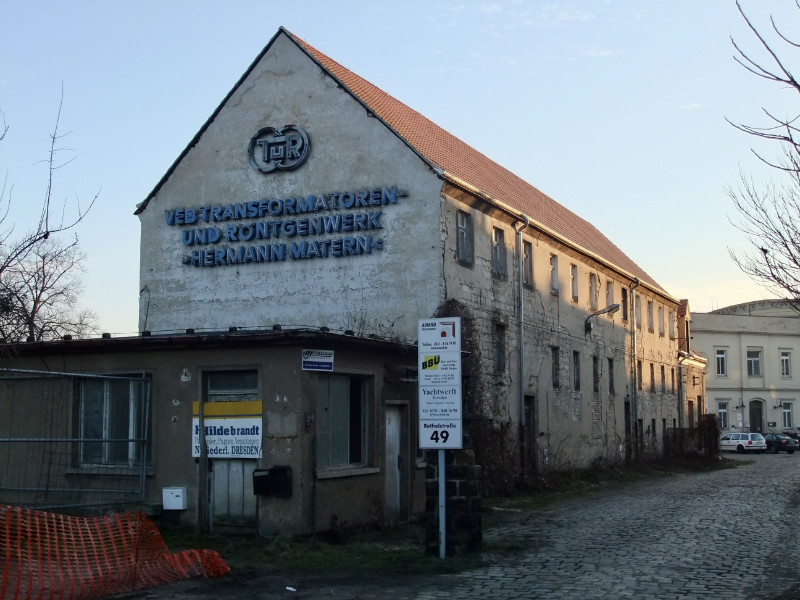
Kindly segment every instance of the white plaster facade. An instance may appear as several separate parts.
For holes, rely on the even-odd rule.
[[[785,300],[761,300],[723,308],[707,313],[694,313],[693,318],[693,346],[707,357],[709,366],[706,387],[709,402],[708,411],[717,415],[722,431],[800,431],[800,376],[794,363],[800,351],[800,316]]]
[[[347,88],[286,31],[280,30],[137,211],[141,224],[141,278],[140,329],[155,335],[183,330],[270,329],[275,323],[287,327],[321,327],[413,342],[418,319],[454,313],[465,318],[467,350],[465,416],[472,421],[483,464],[513,456],[521,471],[582,466],[597,460],[619,461],[636,453],[658,452],[667,428],[679,426],[683,412],[678,391],[677,301],[589,224],[560,207],[567,225],[560,232],[531,215],[544,196],[518,203],[483,192],[479,180],[469,183],[433,163],[365,104],[362,95]],[[241,204],[324,195],[330,203],[334,193],[397,189],[396,202],[358,208],[324,208],[313,215],[330,216],[380,211],[380,228],[318,236],[279,237],[252,243],[276,244],[371,235],[372,251],[340,257],[286,259],[197,267],[182,261],[199,251],[244,247],[252,242],[222,241],[215,244],[183,244],[184,232],[202,228],[247,225],[260,221],[296,221],[308,215],[286,214],[179,224],[174,211]],[[306,162],[296,169],[262,174],[248,161],[248,142],[259,129],[294,124],[307,131],[312,146]],[[466,256],[458,232],[468,217],[470,256]],[[619,311],[592,316],[612,304],[622,305]]]

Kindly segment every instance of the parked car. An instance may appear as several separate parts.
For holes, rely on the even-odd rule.
[[[797,440],[787,435],[772,433],[766,433],[764,436],[768,451],[772,453],[777,453],[780,451],[785,451],[789,454],[793,454],[800,446]]]
[[[719,447],[721,451],[734,451],[739,453],[752,452],[762,452],[766,451],[767,447],[765,439],[763,435],[759,433],[729,433],[720,438]]]

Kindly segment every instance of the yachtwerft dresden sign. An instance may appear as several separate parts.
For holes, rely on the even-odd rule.
[[[181,243],[191,252],[182,257],[182,264],[198,267],[210,267],[254,263],[265,263],[292,260],[368,255],[384,249],[382,216],[384,208],[395,205],[408,194],[393,186],[284,198],[277,198],[229,204],[171,209],[165,211],[166,225],[180,229]]]
[[[260,129],[250,140],[248,147],[248,155],[252,166],[264,173],[270,173],[280,170],[292,170],[301,166],[308,156],[310,149],[310,142],[307,134],[302,128],[295,125],[286,125],[281,128],[267,127]]]

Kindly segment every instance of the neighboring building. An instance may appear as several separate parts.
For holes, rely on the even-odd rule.
[[[710,365],[706,385],[708,397],[708,412],[717,415],[721,431],[742,431],[765,432],[800,431],[798,419],[800,407],[800,379],[793,365],[800,347],[800,316],[786,300],[761,300],[723,308],[707,313],[695,313],[692,318],[694,348],[706,356]]]
[[[141,358],[119,352],[113,362],[99,360],[102,345],[92,346],[96,361],[72,362],[68,345],[55,352],[70,368],[109,373],[141,370],[152,376],[152,464],[156,487],[178,485],[157,474],[164,468],[189,488],[195,510],[202,504],[205,475],[190,466],[191,429],[185,414],[173,422],[175,400],[229,401],[223,390],[212,398],[203,384],[214,373],[247,373],[247,399],[262,402],[263,456],[243,461],[243,471],[286,464],[294,465],[292,531],[326,529],[333,515],[352,524],[376,519],[390,506],[388,480],[399,475],[402,507],[389,513],[403,517],[419,512],[419,487],[416,394],[413,385],[386,387],[387,376],[400,370],[406,383],[415,379],[415,356],[403,353],[416,342],[418,320],[435,316],[461,316],[464,354],[463,379],[465,439],[482,468],[484,491],[502,491],[539,472],[659,454],[667,428],[684,421],[686,408],[678,384],[678,301],[589,223],[417,113],[281,28],[137,209],[141,223],[140,314],[141,340],[176,339],[229,331],[254,334],[248,352],[193,354],[178,361],[152,352]],[[274,346],[257,336],[274,329],[326,332],[309,346],[294,345],[288,358],[277,361]],[[301,349],[329,350],[349,337],[347,360],[336,360],[330,373],[298,370]],[[363,408],[358,421],[364,451],[329,458],[331,440],[343,441],[357,422],[345,417],[346,397]],[[387,457],[389,419],[396,419],[403,466],[398,474]],[[256,513],[262,532],[281,527],[274,502],[259,503]],[[317,499],[326,489],[348,501],[334,511]],[[371,337],[386,340],[380,351],[401,356],[389,364],[368,342]],[[181,400],[160,379],[188,381]],[[228,459],[210,457],[213,468]],[[266,407],[281,404],[279,415]]]
[[[681,300],[678,311],[678,384],[679,388],[678,399],[678,428],[693,428],[697,426],[700,416],[706,413],[706,379],[708,359],[693,347],[693,334],[692,317],[687,300]]]

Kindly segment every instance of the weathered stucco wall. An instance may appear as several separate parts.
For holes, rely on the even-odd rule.
[[[331,79],[282,33],[234,92],[141,214],[141,278],[140,329],[154,332],[192,329],[269,326],[273,324],[322,326],[361,333],[415,339],[417,319],[430,316],[438,304],[441,251],[438,239],[441,181],[409,148]],[[224,225],[381,211],[378,228],[316,236],[281,237],[255,242],[276,244],[364,235],[382,240],[383,250],[353,256],[280,260],[199,268],[181,263],[193,251],[226,246],[238,247],[249,243],[182,244],[182,231],[213,224],[168,225],[164,212],[179,209],[387,188],[395,187],[404,194],[393,204],[352,209],[323,210],[313,214],[272,216],[228,221]],[[307,159],[298,169],[263,174],[248,161],[248,142],[260,129],[268,126],[280,128],[292,123],[306,130],[312,146]]]

